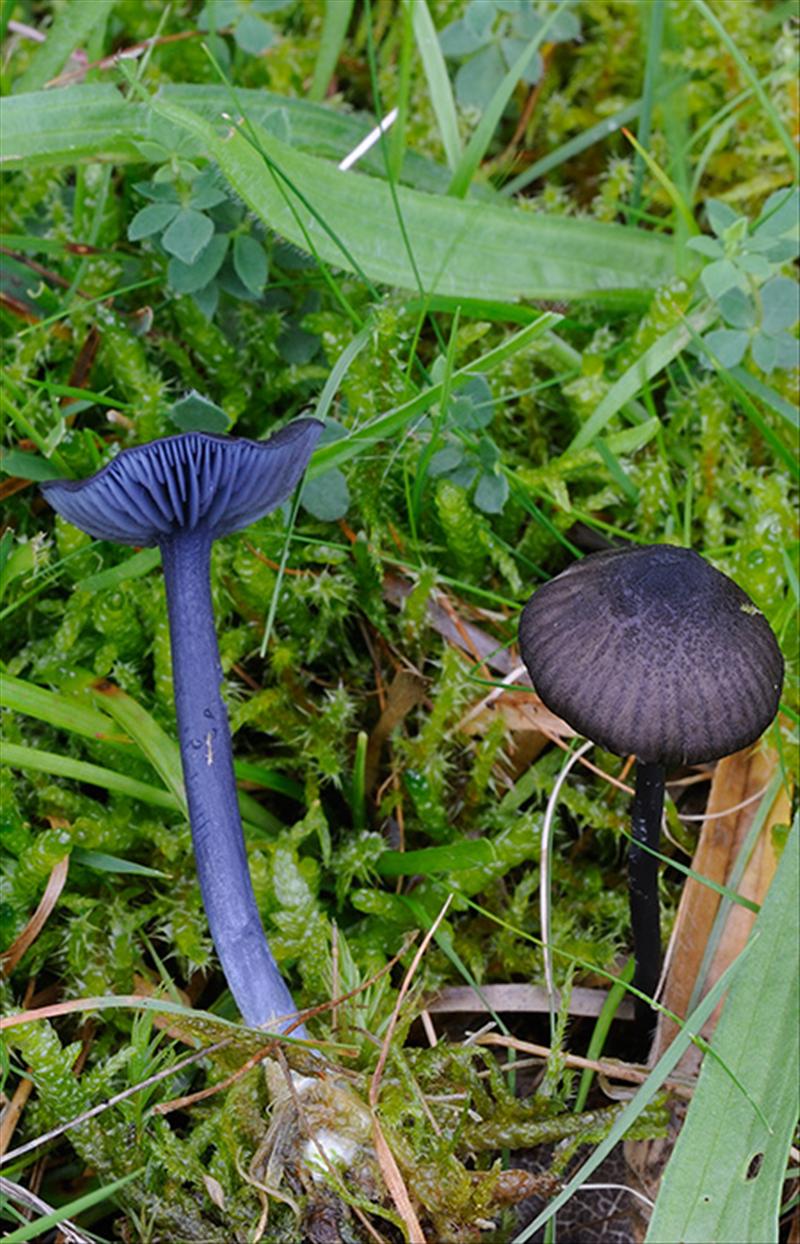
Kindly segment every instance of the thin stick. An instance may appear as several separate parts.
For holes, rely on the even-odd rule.
[[[632,1066],[614,1062],[588,1059],[581,1056],[560,1052],[558,1057],[562,1057],[566,1065],[578,1069],[588,1069],[610,1078],[637,1084],[643,1083],[652,1072]],[[486,1033],[478,1038],[474,1044],[497,1046],[536,1056],[543,1059],[549,1058],[554,1050],[550,1047],[528,1042],[494,1033]],[[665,1080],[664,1084],[679,1096],[691,1098],[694,1085],[679,1080]]]
[[[435,920],[426,934],[416,953],[401,985],[396,1002],[381,1049],[378,1061],[370,1083],[369,1100],[370,1105],[374,1110],[377,1105],[381,1080],[388,1057],[391,1040],[398,1022],[401,1007],[420,962],[448,909],[453,897],[453,893],[449,894]]]

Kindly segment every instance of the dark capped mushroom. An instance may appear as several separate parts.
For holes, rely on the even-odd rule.
[[[303,419],[294,421],[265,443],[194,432],[177,435],[123,451],[93,477],[80,481],[54,480],[41,485],[48,502],[64,517],[94,537],[136,546],[158,546],[161,550],[169,618],[175,702],[181,755],[198,877],[212,938],[230,987],[246,1023],[265,1026],[297,1009],[270,953],[252,889],[237,799],[228,716],[220,694],[222,673],[215,630],[209,575],[211,545],[216,538],[243,528],[282,503],[298,484],[323,427],[317,420]]]
[[[628,875],[635,962],[634,987],[652,998],[658,985],[661,957],[657,884],[658,861],[652,853],[659,845],[666,768],[712,761],[757,741],[777,712],[783,677],[783,659],[771,627],[743,590],[693,551],[663,544],[612,550],[587,557],[538,589],[526,604],[520,622],[520,649],[536,690],[545,705],[581,734],[613,753],[637,757]],[[637,1028],[642,1049],[649,1040],[655,1016],[649,1005],[637,1000]]]

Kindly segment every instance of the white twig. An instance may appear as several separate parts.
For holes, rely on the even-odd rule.
[[[550,893],[551,871],[551,836],[555,810],[561,788],[571,769],[586,752],[594,745],[592,741],[587,741],[567,758],[558,776],[548,801],[542,828],[540,855],[540,915],[546,986],[551,1004],[551,1014],[555,1009],[555,990],[552,965],[551,938],[551,897]]]
[[[399,110],[395,107],[384,116],[379,125],[369,132],[359,144],[341,160],[338,166],[339,170],[346,171],[350,168],[377,143],[383,133],[387,131],[397,118]]]

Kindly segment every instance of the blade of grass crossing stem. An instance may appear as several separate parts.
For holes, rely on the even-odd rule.
[[[85,45],[93,30],[105,25],[115,0],[71,0],[71,3],[58,12],[44,42],[36,50],[29,65],[14,85],[15,93],[19,94],[40,89],[60,72],[76,49]]]
[[[103,767],[46,751],[12,743],[6,741],[3,746],[3,760],[9,767],[23,771],[32,770],[66,778],[91,785],[133,798],[152,805],[171,810],[181,810],[181,805],[172,792],[155,787]]]
[[[114,684],[98,682],[93,689],[96,701],[133,739],[174,797],[182,810],[186,812],[186,801],[179,746],[135,699]],[[257,827],[272,832],[282,828],[277,819],[253,797],[240,789],[237,796],[241,814],[244,820]]]
[[[545,20],[535,36],[530,40],[527,46],[518,56],[499,84],[487,106],[477,127],[471,137],[454,173],[448,192],[452,196],[462,198],[467,192],[473,177],[485,155],[500,120],[518,82],[551,28],[562,13],[572,6],[575,0],[560,0]]]
[[[5,673],[0,680],[0,705],[4,708],[33,717],[59,729],[65,729],[89,738],[102,739],[114,733],[115,723],[111,717],[89,704],[84,703],[77,697],[64,692],[55,692]]]
[[[638,11],[642,17],[649,15],[646,62],[637,137],[642,148],[647,148],[650,141],[652,114],[656,85],[660,70],[660,62],[665,13],[665,0],[651,0],[650,5],[641,7]],[[630,201],[631,207],[635,210],[640,206],[644,171],[644,163],[643,156],[637,152]]]
[[[323,23],[309,96],[310,100],[317,102],[324,100],[328,86],[334,73],[344,42],[353,7],[353,0],[326,0]]]
[[[462,157],[462,146],[459,133],[457,115],[450,79],[440,46],[437,33],[426,0],[405,0],[406,7],[411,4],[414,35],[430,93],[430,100],[437,123],[448,166],[455,174]]]
[[[4,1236],[5,1244],[23,1244],[27,1241],[42,1237],[52,1228],[107,1200],[145,1171],[143,1166],[119,1179],[82,1196],[19,1228]]]
[[[156,721],[136,700],[114,684],[100,682],[93,689],[95,701],[134,740],[179,804],[185,810],[186,803],[179,748]]]
[[[647,1244],[664,1244],[676,1240],[697,1244],[712,1240],[721,1244],[778,1239],[780,1198],[797,1114],[800,1067],[797,1032],[800,1021],[800,919],[800,879],[798,875],[798,823],[797,816],[747,948],[749,956],[734,979],[714,1037],[714,1049],[761,1104],[766,1118],[758,1118],[714,1061],[706,1059],[682,1129],[668,1164],[647,1236]]]
[[[691,2],[716,32],[737,64],[742,74],[752,87],[765,113],[787,153],[795,178],[800,170],[800,158],[791,136],[784,125],[774,105],[765,92],[761,83],[746,58],[739,49],[719,19],[704,0],[691,0]]]
[[[651,1073],[619,1116],[608,1135],[560,1192],[536,1218],[513,1239],[512,1244],[525,1244],[574,1194],[604,1160],[653,1099],[716,1006],[718,1001],[728,988],[735,973],[740,971],[751,950],[752,941],[737,959],[723,974],[703,1001],[689,1017],[672,1044],[656,1064]]]

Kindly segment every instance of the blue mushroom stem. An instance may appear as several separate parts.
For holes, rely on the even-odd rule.
[[[665,784],[665,770],[662,764],[638,761],[632,816],[632,838],[628,859],[629,898],[635,962],[633,986],[652,999],[658,986],[661,964],[661,951],[658,877],[659,859],[651,853],[659,848]],[[637,1043],[643,1055],[647,1052],[656,1022],[656,1013],[645,1000],[635,998],[635,1018]]]
[[[212,937],[229,986],[246,1023],[253,1026],[268,1025],[297,1011],[269,948],[252,888],[237,798],[228,715],[220,693],[222,671],[215,629],[210,583],[210,554],[212,537],[205,529],[178,532],[160,540],[170,627],[175,700],[181,755],[199,883]],[[305,1036],[305,1030],[300,1026],[293,1029],[294,1035]]]

